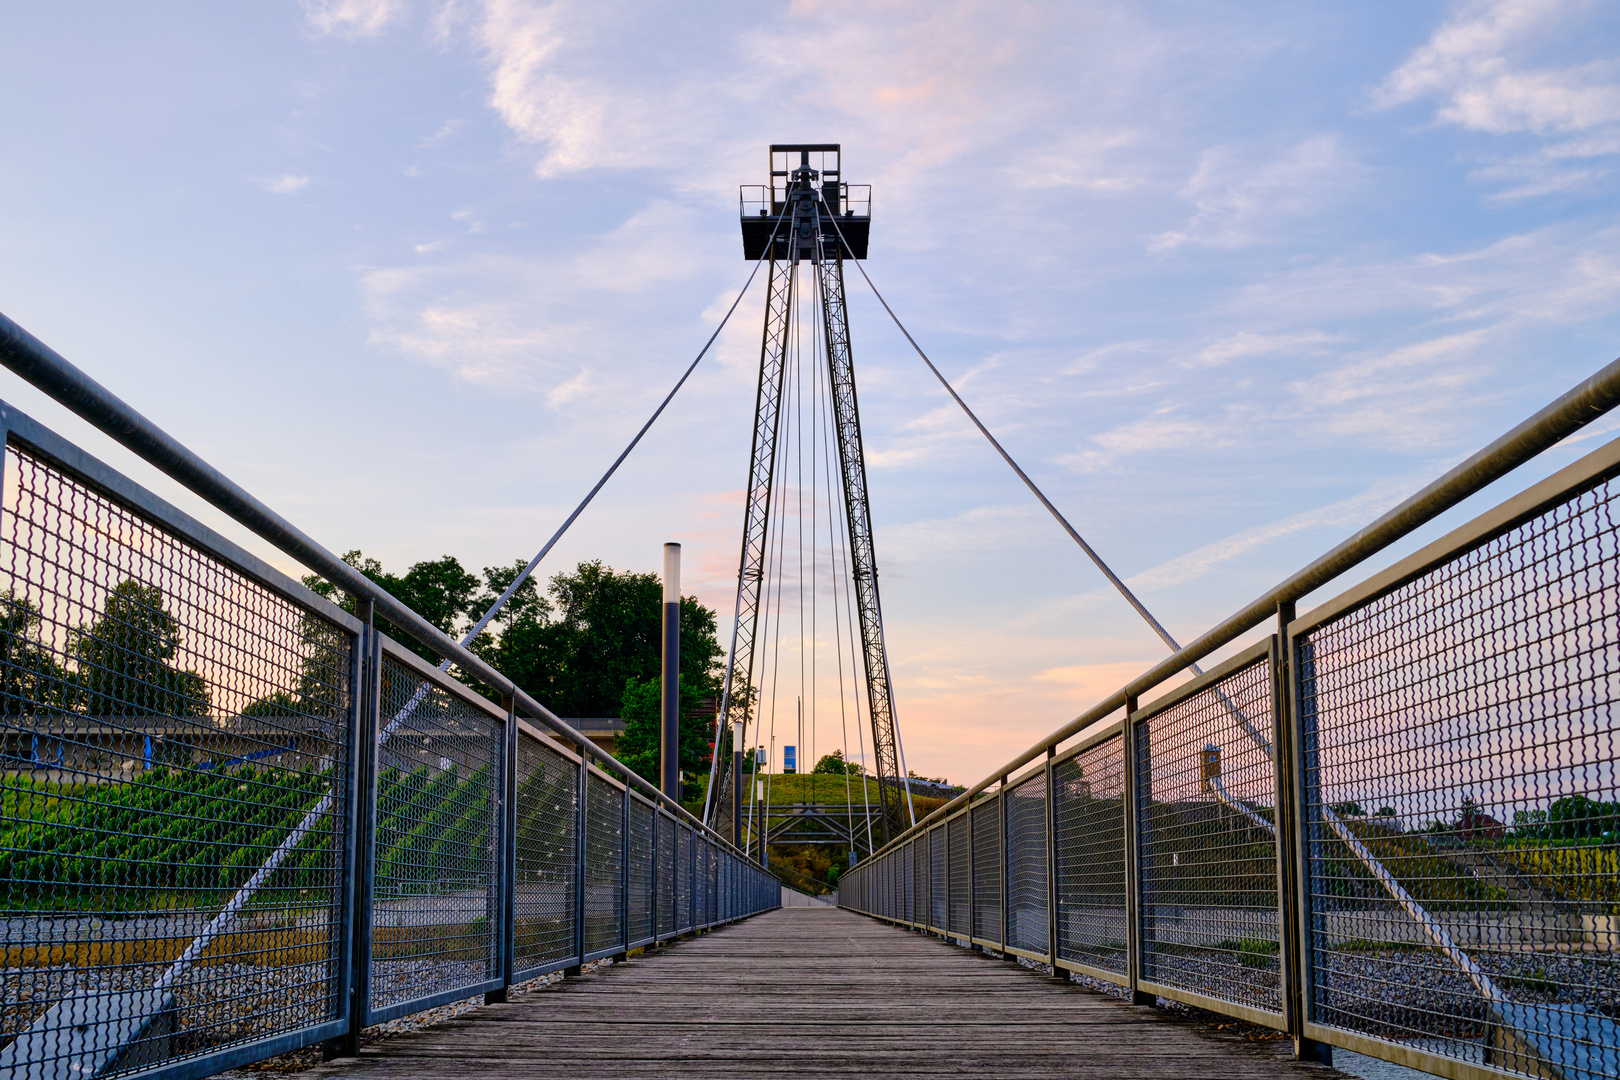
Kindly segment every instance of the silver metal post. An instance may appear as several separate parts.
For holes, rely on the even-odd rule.
[[[1058,968],[1058,903],[1056,782],[1054,760],[1057,748],[1051,746],[1048,750],[1045,764],[1046,804],[1047,905],[1048,913],[1048,961],[1052,968],[1052,977],[1068,982],[1067,974]]]
[[[582,975],[585,940],[588,817],[587,808],[587,790],[589,778],[589,762],[581,743],[575,806],[574,808],[576,827],[574,859],[575,863],[575,916],[573,929],[575,964],[562,969],[565,977]]]
[[[1127,953],[1128,983],[1132,1004],[1150,1006],[1156,1004],[1156,996],[1138,988],[1143,969],[1142,952],[1142,907],[1140,837],[1141,784],[1138,769],[1137,735],[1133,717],[1139,704],[1134,696],[1125,701],[1126,716],[1122,728],[1122,751],[1124,758],[1126,787],[1124,805],[1126,880],[1127,892]]]
[[[681,546],[677,543],[665,543],[663,551],[663,583],[661,737],[661,788],[665,795],[677,802],[681,800],[680,769],[680,694],[679,690],[680,614],[680,564]]]

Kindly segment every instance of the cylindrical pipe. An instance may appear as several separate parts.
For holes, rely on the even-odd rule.
[[[680,725],[679,661],[680,642],[680,543],[665,543],[664,548],[663,576],[661,750],[661,787],[665,795],[679,802],[681,797],[679,769]]]
[[[742,810],[743,802],[741,784],[743,777],[743,728],[741,724],[735,724],[732,729],[732,772],[731,781],[732,803],[731,810],[733,847],[742,850]]]

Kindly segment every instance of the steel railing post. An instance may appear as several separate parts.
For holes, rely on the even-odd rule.
[[[973,827],[974,810],[970,801],[964,817],[966,824],[966,840],[968,852],[967,925],[968,948],[979,951],[980,947],[974,940],[977,936],[975,843]]]
[[[346,837],[347,849],[344,870],[339,997],[348,1023],[345,1034],[323,1045],[323,1057],[356,1056],[365,1022],[370,954],[370,877],[374,791],[373,783],[378,706],[373,684],[377,666],[374,655],[376,645],[372,603],[366,600],[356,600],[356,616],[365,624],[355,639],[351,671],[351,710]]]
[[[1122,752],[1124,756],[1126,788],[1124,804],[1126,882],[1128,986],[1133,1005],[1153,1005],[1157,1001],[1155,995],[1141,990],[1138,985],[1143,972],[1142,951],[1143,917],[1141,887],[1140,857],[1142,784],[1139,769],[1138,739],[1134,717],[1138,704],[1136,697],[1128,697],[1125,703],[1126,714],[1122,731]]]
[[[619,913],[621,932],[620,939],[622,952],[615,958],[617,963],[628,959],[630,936],[629,893],[630,829],[630,820],[631,814],[629,789],[627,785],[621,793],[620,866],[620,909]]]
[[[505,694],[500,702],[507,715],[504,731],[500,836],[496,864],[498,868],[498,918],[491,920],[497,929],[498,965],[503,985],[499,989],[485,992],[485,1004],[506,1002],[515,969],[515,852],[517,769],[517,720],[514,697]]]
[[[1001,854],[1000,876],[1001,880],[1001,959],[1016,962],[1006,951],[1009,937],[1011,874],[1011,865],[1009,841],[1009,808],[1007,794],[1007,775],[1002,775],[999,780],[998,798],[1000,805],[999,819],[1001,838],[1000,850]]]
[[[1054,760],[1057,752],[1055,747],[1048,747],[1044,773],[1046,792],[1045,837],[1047,872],[1048,954],[1047,958],[1052,970],[1052,977],[1068,982],[1067,974],[1057,967],[1059,934],[1058,923],[1057,811],[1056,804],[1057,795]]]
[[[1309,997],[1311,952],[1309,946],[1311,931],[1306,892],[1309,880],[1305,849],[1305,747],[1300,694],[1301,678],[1299,656],[1288,629],[1296,614],[1293,602],[1278,604],[1278,631],[1274,646],[1274,707],[1278,722],[1277,779],[1279,891],[1282,922],[1282,981],[1285,1030],[1293,1037],[1297,1059],[1332,1064],[1332,1047],[1304,1035],[1304,1025],[1310,1014]]]
[[[589,762],[584,746],[579,746],[580,760],[578,764],[575,812],[576,830],[574,858],[575,864],[574,927],[574,954],[576,963],[564,969],[565,977],[582,975],[585,950],[587,836],[588,820],[587,788],[589,777]]]
[[[656,949],[658,944],[659,923],[662,906],[661,902],[660,843],[662,815],[656,805],[653,807],[651,831],[649,841],[650,858],[651,934],[654,940],[649,944],[648,949]]]

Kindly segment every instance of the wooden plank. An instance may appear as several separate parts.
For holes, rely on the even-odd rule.
[[[1177,1080],[1224,1080],[1237,1076],[1269,1080],[1339,1077],[1332,1069],[1282,1059],[1283,1044],[1236,1042],[1011,964],[837,909],[787,907],[505,1003],[487,1006],[422,1031],[383,1040],[354,1058],[326,1063],[308,1075],[361,1080],[457,1080],[462,1077],[654,1077],[698,1078],[891,1076]]]

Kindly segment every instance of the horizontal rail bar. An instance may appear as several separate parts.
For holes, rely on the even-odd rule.
[[[1064,742],[1253,628],[1274,617],[1279,605],[1296,601],[1349,570],[1620,405],[1620,362],[1618,358],[1344,541],[1063,726],[1053,732],[880,848],[885,851],[969,802],[977,794]]]
[[[709,829],[687,810],[512,683],[509,679],[267,506],[4,314],[0,314],[0,363],[241,524],[353,596],[371,601],[379,614],[445,659],[451,660],[499,694],[511,696],[521,710],[581,748],[581,752],[624,773],[639,787],[709,835]],[[728,850],[754,862],[716,833]]]

